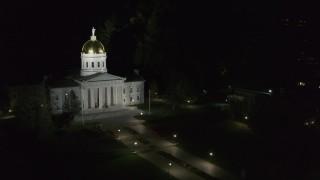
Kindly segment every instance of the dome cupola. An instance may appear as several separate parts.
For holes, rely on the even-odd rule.
[[[105,53],[105,50],[103,44],[98,40],[97,39],[95,35],[95,30],[93,27],[92,31],[92,35],[90,39],[91,40],[89,40],[83,45],[82,49],[82,53],[89,54],[101,54]]]
[[[81,70],[80,75],[82,76],[86,76],[91,75],[97,73],[103,73],[107,72],[106,61],[107,55],[103,45],[96,37],[95,34],[95,30],[96,29],[92,28],[92,35],[90,39],[83,46],[81,52]]]

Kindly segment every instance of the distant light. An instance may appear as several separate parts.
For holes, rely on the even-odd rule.
[[[43,104],[41,104],[41,107],[43,107]]]
[[[132,101],[134,102],[134,98]]]
[[[154,93],[157,95],[157,92]]]
[[[69,94],[66,93],[65,95],[67,96]]]
[[[10,108],[8,112],[11,113],[12,113],[12,110]]]
[[[177,138],[177,135],[175,134],[172,136],[175,138]]]
[[[313,124],[316,122],[312,121],[309,123]]]
[[[209,154],[211,158],[213,155],[213,153],[211,152]]]
[[[230,84],[228,87],[231,88]]]
[[[308,126],[309,124],[310,123],[306,122],[305,125]]]
[[[119,132],[122,130],[118,129],[118,133]]]
[[[270,89],[267,91],[270,93],[272,93],[272,90]]]
[[[137,144],[137,142],[134,142],[135,147]]]
[[[243,117],[246,119],[244,120],[248,120],[248,116]]]
[[[227,102],[229,100],[226,99],[225,101]]]
[[[143,115],[142,111],[140,114],[141,115]]]
[[[188,103],[190,103],[190,100],[187,100]]]
[[[305,82],[298,82],[298,86],[305,86]]]
[[[170,166],[173,164],[169,163],[169,167]]]

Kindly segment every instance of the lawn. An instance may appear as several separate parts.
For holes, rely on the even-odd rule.
[[[160,179],[175,179],[164,171],[153,165],[135,154],[132,154],[130,150],[122,144],[114,140],[112,135],[96,129],[94,125],[89,125],[85,127],[79,126],[72,126],[58,133],[54,138],[47,142],[40,142],[27,134],[17,130],[14,122],[6,122],[2,121],[0,125],[1,159],[0,163],[1,173],[0,175],[1,179]]]
[[[274,134],[272,128],[267,136],[251,131],[246,125],[241,122],[231,121],[227,113],[220,109],[210,106],[199,108],[188,108],[185,106],[172,111],[170,104],[155,102],[151,102],[151,115],[136,116],[144,121],[151,129],[155,127],[170,127],[172,135],[163,137],[173,141],[172,134],[177,133],[178,146],[187,151],[204,159],[206,159],[227,170],[238,177],[245,175],[247,179],[284,179],[301,178],[314,179],[312,174],[315,174],[320,167],[316,162],[320,162],[319,153],[320,146],[315,137],[301,132],[301,133],[285,131]],[[213,157],[209,156],[209,152],[214,152]],[[164,134],[168,134],[168,130],[163,130]],[[161,130],[161,128],[156,128],[155,132]],[[148,108],[142,106],[139,108]]]

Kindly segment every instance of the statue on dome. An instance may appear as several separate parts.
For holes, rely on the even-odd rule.
[[[95,30],[93,26],[92,31],[92,36],[95,36],[95,32],[96,28]]]

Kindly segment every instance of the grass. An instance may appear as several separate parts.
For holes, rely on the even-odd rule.
[[[249,155],[252,140],[251,136],[251,132],[247,129],[232,121],[226,120],[229,119],[228,114],[212,107],[198,108],[187,108],[187,106],[172,111],[170,104],[155,102],[150,103],[155,104],[153,107],[152,116],[145,115],[137,117],[146,121],[146,125],[152,128],[160,126],[173,128],[172,133],[176,133],[178,134],[177,138],[178,146],[204,159],[206,159],[240,177],[241,170],[246,166],[246,162]],[[214,152],[214,157],[210,157],[208,153],[212,151]],[[169,141],[174,139],[170,136],[167,136]],[[156,129],[162,131],[161,128]],[[156,133],[161,134],[161,132]]]
[[[131,153],[129,149],[122,144],[114,140],[113,136],[95,128],[95,126],[72,126],[60,132],[49,142],[41,142],[22,132],[15,126],[15,122],[6,122],[2,121],[0,125],[0,140],[1,144],[0,149],[1,152],[0,157],[1,179],[159,179],[175,179],[164,171],[153,165],[147,161],[136,155]]]
[[[253,132],[245,125],[239,122],[232,121],[229,116],[225,111],[210,106],[190,109],[185,106],[172,111],[170,104],[163,102],[150,102],[154,104],[151,116],[145,115],[136,117],[145,120],[145,124],[152,128],[157,126],[174,128],[173,132],[178,134],[177,141],[179,147],[197,156],[212,162],[239,177],[244,173],[247,179],[317,179],[316,170],[320,168],[319,164],[320,160],[319,155],[320,145],[316,139],[319,137],[309,133],[286,130],[282,132],[274,133],[274,129],[269,129],[269,134],[265,134]],[[157,128],[158,134],[166,134],[167,129]],[[215,153],[211,158],[209,152]],[[172,136],[168,136],[168,140],[172,140]]]

